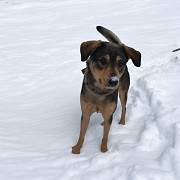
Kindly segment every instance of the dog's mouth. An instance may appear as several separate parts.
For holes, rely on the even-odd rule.
[[[105,86],[106,89],[112,90],[117,89],[118,85],[114,86],[113,87],[111,86]]]
[[[118,88],[119,82],[115,83],[109,83],[105,84],[99,79],[100,84],[104,87],[109,90],[113,90]]]

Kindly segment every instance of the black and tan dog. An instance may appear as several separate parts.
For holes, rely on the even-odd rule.
[[[127,94],[130,84],[130,80],[128,70],[126,64],[130,58],[135,66],[140,67],[141,63],[141,54],[136,50],[121,43],[120,39],[112,32],[104,27],[98,26],[97,29],[109,42],[95,41],[91,41],[83,42],[80,47],[81,57],[81,61],[86,61],[87,67],[83,70],[84,78],[80,97],[82,114],[81,121],[80,135],[77,143],[72,149],[72,153],[79,154],[84,141],[85,134],[89,123],[90,117],[92,113],[96,112],[101,113],[104,119],[103,126],[104,124],[104,130],[102,142],[101,147],[101,152],[107,152],[107,146],[109,130],[112,122],[113,114],[116,110],[118,93],[119,91],[119,96],[122,106],[122,111],[121,118],[119,124],[125,124],[126,105],[127,99]]]

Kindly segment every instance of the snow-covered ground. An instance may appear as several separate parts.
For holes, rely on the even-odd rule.
[[[70,180],[74,179],[91,180],[180,180],[180,174],[180,51],[174,52],[171,51],[180,47],[180,0],[166,0],[162,1],[148,0],[143,1],[119,0],[111,1],[105,0],[89,1],[79,0],[75,1],[69,0],[0,0],[0,7],[0,180]],[[98,24],[110,29],[116,33],[124,43],[142,52],[142,67],[136,68],[129,60],[128,65],[131,78],[131,84],[127,106],[126,126],[118,125],[121,109],[119,104],[114,116],[109,136],[109,151],[105,153],[100,153],[100,147],[103,130],[101,125],[102,119],[101,114],[93,114],[86,136],[85,142],[80,155],[71,154],[71,148],[77,141],[79,133],[81,111],[79,96],[83,77],[81,71],[86,65],[80,61],[79,47],[82,41],[104,39],[95,29]]]

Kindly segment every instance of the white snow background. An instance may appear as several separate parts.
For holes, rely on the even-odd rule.
[[[180,174],[180,51],[172,52],[175,48],[180,48],[180,0],[175,0],[143,0],[116,0],[112,1],[104,0],[91,1],[77,0],[0,0],[0,6],[0,180],[90,180],[180,180]],[[80,70],[85,67],[85,63],[80,61],[79,47],[83,41],[104,39],[95,29],[96,25],[101,25],[115,32],[125,44],[139,50],[142,54],[142,67],[136,68],[129,59],[128,64],[131,80],[127,106],[126,125],[124,126],[118,124],[121,112],[120,102],[115,113],[109,136],[108,152],[100,153],[100,147],[103,131],[101,124],[103,120],[100,114],[93,114],[87,132],[85,142],[80,155],[71,154],[71,147],[76,144],[79,134],[81,112],[79,98],[83,76]]]

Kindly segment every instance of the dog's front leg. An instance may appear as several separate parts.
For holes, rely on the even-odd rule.
[[[83,144],[85,135],[86,133],[90,118],[91,114],[82,114],[81,121],[81,125],[79,139],[76,145],[72,147],[72,153],[75,154],[80,154],[80,150]]]
[[[81,101],[81,108],[82,112],[81,123],[80,132],[79,139],[76,145],[72,147],[72,153],[75,154],[80,154],[80,150],[83,144],[85,135],[86,133],[90,118],[90,117],[94,111],[94,105],[89,103],[86,103],[84,100],[83,96],[81,95],[80,99]]]
[[[103,122],[104,128],[103,137],[101,147],[101,152],[105,152],[108,151],[107,145],[108,141],[108,136],[110,128],[112,121],[112,114],[111,116],[107,116],[103,115],[104,119],[104,124]]]

